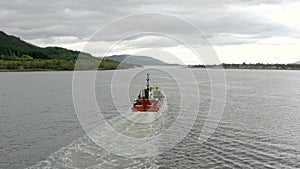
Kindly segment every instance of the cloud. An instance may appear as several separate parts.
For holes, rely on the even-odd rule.
[[[92,34],[102,26],[113,19],[126,15],[138,12],[163,12],[173,14],[184,18],[195,24],[209,36],[221,33],[248,34],[281,33],[288,32],[289,28],[284,25],[273,22],[262,13],[263,9],[271,9],[282,4],[278,1],[240,1],[236,0],[226,1],[198,1],[194,0],[186,2],[177,0],[173,1],[160,1],[160,0],[141,2],[136,0],[122,1],[109,1],[105,0],[99,1],[95,0],[89,1],[80,0],[76,1],[67,0],[55,1],[46,0],[42,1],[34,0],[21,0],[5,1],[0,1],[1,10],[0,14],[1,28],[10,32],[28,39],[41,38],[47,38],[53,36],[76,36],[79,38],[85,38]],[[111,32],[107,32],[107,36],[114,36],[116,32],[134,28],[142,30],[144,27],[151,26],[157,27],[157,31],[164,29],[170,29],[179,33],[183,32],[188,34],[194,32],[187,32],[177,25],[175,27],[164,25],[165,22],[156,23],[149,17],[149,25],[131,25],[138,22],[130,22],[123,25],[119,25],[118,30],[111,30]]]
[[[147,31],[167,33],[177,37],[185,38],[189,44],[193,44],[198,45],[202,40],[195,36],[198,32],[175,20],[157,15],[152,14],[142,17],[132,17],[111,25],[109,28],[105,29],[95,37],[88,39],[100,28],[114,19],[139,12],[161,12],[166,13],[183,18],[197,26],[212,43],[217,46],[225,46],[252,44],[257,45],[267,39],[271,39],[275,37],[284,37],[281,39],[296,39],[300,37],[300,22],[298,18],[300,3],[296,1],[268,0],[192,0],[188,1],[176,0],[169,1],[155,0],[144,1],[134,0],[108,1],[110,0],[79,0],[75,1],[69,0],[62,0],[58,1],[48,0],[4,0],[0,2],[0,29],[11,34],[18,36],[35,44],[44,46],[51,45],[56,45],[65,47],[82,49],[88,40],[92,42],[88,50],[92,51],[96,55],[100,54],[108,46],[129,35],[123,44],[123,48],[119,47],[119,51],[136,48],[159,47],[165,48],[174,47],[174,51],[178,44],[163,38],[154,38],[153,35],[133,36],[136,33]]]

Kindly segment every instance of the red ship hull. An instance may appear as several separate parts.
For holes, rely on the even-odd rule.
[[[159,100],[145,100],[139,99],[141,100],[136,100],[136,102],[133,106],[133,108],[132,108],[134,112],[158,112],[159,110],[160,105],[161,107],[161,101]]]

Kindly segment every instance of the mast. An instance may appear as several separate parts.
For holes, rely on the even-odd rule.
[[[145,92],[145,99],[147,99],[148,101],[149,97],[149,89],[150,91],[149,86],[150,86],[149,83],[149,77],[150,73],[147,73],[147,77],[146,81],[147,81],[146,85],[146,89],[144,90]]]
[[[146,78],[147,83],[146,86],[149,91],[149,85],[150,87],[149,82],[150,78],[149,80],[150,73],[147,73],[147,80]]]

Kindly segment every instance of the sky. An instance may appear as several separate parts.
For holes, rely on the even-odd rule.
[[[292,63],[300,60],[300,1],[284,0],[191,0],[187,1],[177,0],[150,0],[146,1],[134,0],[118,1],[98,0],[0,0],[0,30],[19,37],[33,44],[40,46],[58,46],[91,53],[95,56],[103,56],[117,54],[148,55],[170,63],[199,64],[202,58],[206,63],[207,58],[216,57],[220,63]],[[206,52],[209,50],[214,52]]]

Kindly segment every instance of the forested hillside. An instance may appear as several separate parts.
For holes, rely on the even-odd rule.
[[[5,70],[24,70],[28,69],[33,70],[73,70],[79,54],[81,55],[80,60],[75,68],[85,70],[92,69],[96,69],[98,65],[98,69],[105,69],[128,68],[135,66],[124,63],[120,64],[119,62],[107,59],[96,58],[91,55],[87,53],[81,53],[78,51],[69,50],[64,48],[58,47],[50,47],[42,48],[31,44],[24,41],[19,38],[5,33],[0,30],[0,69]]]

